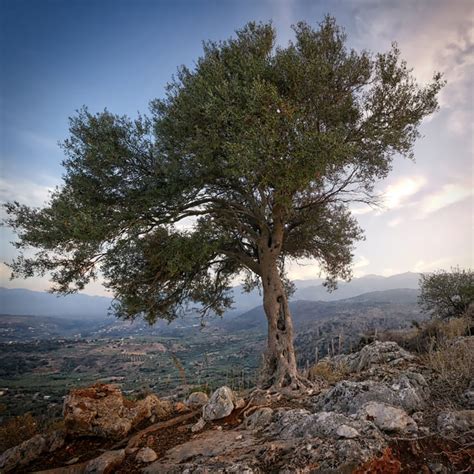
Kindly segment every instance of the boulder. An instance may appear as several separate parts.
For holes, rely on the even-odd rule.
[[[396,366],[405,362],[411,362],[416,358],[405,350],[400,347],[397,343],[389,341],[384,342],[377,341],[365,346],[359,351],[353,354],[338,356],[334,358],[334,361],[343,364],[348,371],[353,372],[360,372],[366,370],[376,365],[383,365]]]
[[[371,421],[382,431],[393,433],[413,433],[417,431],[417,423],[402,409],[391,406],[385,403],[375,402],[369,402],[362,407],[358,412],[358,416]]]
[[[145,463],[149,463],[155,461],[158,457],[158,456],[154,450],[148,447],[146,447],[139,450],[136,455],[136,459],[138,462]]]
[[[192,410],[200,408],[206,404],[209,400],[209,398],[207,394],[203,392],[192,392],[188,397],[185,403]]]
[[[17,446],[10,448],[0,455],[0,472],[11,472],[34,461],[44,453],[52,452],[63,446],[65,439],[65,433],[62,431],[55,431],[47,435],[40,434],[36,435]]]
[[[314,400],[314,405],[315,411],[334,411],[349,414],[354,414],[364,405],[369,402],[379,402],[401,407],[410,413],[419,410],[425,406],[426,401],[429,397],[429,392],[428,385],[421,374],[408,372],[397,377],[390,382],[382,382],[370,380],[356,381],[346,380],[339,382],[333,387],[327,391],[317,396]]]
[[[301,409],[286,410],[278,411],[274,417],[274,421],[268,429],[269,434],[278,436],[279,439],[284,439],[302,438],[306,439],[315,438],[338,439],[340,438],[351,439],[360,437],[379,439],[380,437],[379,433],[373,425],[367,420],[352,418],[342,414],[333,412],[319,412],[313,414],[306,410]]]
[[[148,395],[145,399],[133,402],[124,398],[121,391],[116,385],[108,384],[97,384],[89,388],[71,390],[64,402],[63,414],[67,433],[81,435],[91,435],[109,438],[121,438],[127,435],[131,429],[147,419],[162,419],[168,416],[172,410],[172,404],[167,401],[162,401],[155,395]]]
[[[205,421],[209,421],[223,418],[231,414],[235,407],[236,397],[230,388],[223,386],[216,390],[212,395],[210,399],[203,407],[203,418]]]

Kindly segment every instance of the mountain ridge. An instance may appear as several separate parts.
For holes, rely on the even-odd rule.
[[[112,299],[104,296],[89,295],[82,293],[64,296],[60,296],[45,292],[41,292],[20,288],[8,288],[0,287],[0,304],[2,313],[14,315],[31,315],[57,317],[66,319],[97,320],[106,319]],[[367,275],[359,278],[355,278],[349,282],[340,282],[337,290],[330,293],[323,285],[321,279],[309,280],[295,280],[296,290],[290,301],[304,300],[313,301],[336,301],[353,297],[374,291],[382,291],[400,288],[417,289],[419,275],[409,272],[400,274],[387,277],[376,275]],[[262,298],[257,289],[250,293],[244,293],[241,284],[233,289],[234,297],[233,312],[243,313],[261,305]]]

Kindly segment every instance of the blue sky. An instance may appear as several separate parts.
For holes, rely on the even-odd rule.
[[[164,86],[181,63],[191,66],[202,50],[201,41],[225,39],[250,20],[272,21],[277,30],[280,45],[292,38],[291,25],[302,19],[316,26],[326,12],[332,14],[347,31],[350,46],[383,52],[395,39],[420,82],[428,81],[435,70],[443,72],[449,83],[441,95],[441,111],[422,125],[423,139],[416,145],[416,163],[398,160],[390,177],[377,187],[385,197],[385,210],[354,207],[368,238],[356,248],[354,271],[357,276],[367,273],[390,274],[406,271],[429,271],[454,265],[473,266],[473,96],[474,42],[473,33],[474,3],[470,1],[404,0],[399,1],[365,0],[318,1],[290,0],[237,1],[83,0],[0,0],[0,161],[0,201],[16,199],[31,205],[40,205],[48,197],[48,189],[60,184],[62,155],[56,143],[67,136],[68,116],[85,104],[92,111],[100,111],[107,107],[111,112],[133,116],[139,111],[146,112],[149,100],[163,95]],[[8,281],[8,269],[3,263],[0,269],[0,286],[47,289],[46,280]],[[305,265],[291,265],[291,275],[296,278],[318,277],[318,268],[308,262],[299,262]],[[16,253],[8,242],[14,237],[8,229],[2,229],[0,261],[9,261]],[[103,293],[98,284],[87,289],[91,293]]]

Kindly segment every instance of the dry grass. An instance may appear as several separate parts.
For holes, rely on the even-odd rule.
[[[336,383],[341,380],[345,378],[348,372],[346,367],[341,363],[334,363],[326,361],[321,361],[308,369],[308,376],[309,380],[314,381],[322,378],[327,382],[331,384]]]
[[[437,344],[437,347],[429,350],[422,357],[424,364],[435,372],[437,376],[431,387],[432,393],[434,398],[445,402],[449,404],[462,405],[462,395],[469,387],[474,377],[474,338],[468,338],[458,339],[454,338]]]
[[[408,351],[423,354],[434,350],[440,348],[452,339],[469,334],[473,324],[469,314],[459,318],[453,318],[449,320],[443,320],[435,319],[424,323],[421,328],[413,328],[406,330],[398,330],[386,331],[380,334],[379,339],[387,341],[389,340],[395,342]]]
[[[29,439],[38,433],[38,427],[36,419],[29,413],[12,418],[0,427],[0,453]]]

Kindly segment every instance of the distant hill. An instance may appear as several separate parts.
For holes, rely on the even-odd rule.
[[[356,316],[362,319],[374,308],[380,311],[382,317],[388,321],[384,326],[397,327],[401,316],[402,321],[416,319],[421,313],[417,304],[418,290],[410,289],[393,289],[389,290],[370,292],[354,297],[336,301],[321,301],[299,300],[289,303],[296,329],[312,325],[316,322],[323,319],[345,318]],[[252,328],[266,330],[266,321],[263,309],[261,305],[245,313],[223,321],[222,326],[228,330],[247,330]]]
[[[41,292],[24,289],[14,289],[0,288],[0,305],[2,314],[19,315],[26,315],[45,316],[78,320],[90,320],[105,319],[112,300],[111,298],[81,294],[76,294],[64,296],[59,296],[45,292]]]
[[[359,278],[355,278],[349,282],[339,282],[337,290],[330,292],[319,282],[313,285],[298,286],[293,298],[295,300],[328,301],[334,301],[349,298],[370,292],[404,288],[411,289],[418,289],[420,275],[417,273],[409,272],[387,277],[375,275],[367,275]]]
[[[422,313],[417,303],[418,290],[412,289],[392,289],[390,290],[370,292],[354,297],[336,301],[317,301],[299,300],[290,303],[295,332],[295,346],[299,362],[303,365],[307,363],[313,363],[316,357],[322,357],[326,355],[350,350],[358,345],[362,337],[386,330],[396,330],[410,327],[413,321],[421,322],[427,316]],[[245,313],[223,321],[222,326],[225,330],[231,333],[241,332],[266,333],[267,325],[262,305]]]
[[[100,328],[100,323],[89,320],[79,320],[38,316],[0,314],[0,343],[14,341],[25,341],[41,339],[50,339],[67,337],[82,336],[86,335]]]
[[[376,275],[367,275],[359,278],[355,278],[349,282],[339,282],[337,290],[330,292],[323,286],[324,280],[320,279],[297,280],[293,281],[296,287],[296,291],[292,298],[293,301],[298,300],[321,301],[335,301],[349,298],[373,291],[383,291],[393,289],[418,289],[420,275],[417,273],[407,272],[405,273],[387,277]],[[235,309],[241,312],[249,310],[261,304],[262,297],[256,290],[250,293],[244,293],[241,285],[235,287],[234,293]]]
[[[59,296],[44,292],[40,292],[23,289],[14,289],[0,288],[0,309],[1,313],[13,315],[31,315],[55,317],[69,319],[92,320],[105,319],[112,300],[111,298],[78,294]],[[418,289],[419,274],[413,273],[406,273],[389,277],[370,275],[353,279],[350,283],[340,282],[338,289],[331,293],[322,285],[323,279],[305,280],[298,280],[294,282],[297,289],[291,300],[324,301],[335,301],[349,298],[375,291],[382,291],[401,288],[410,289]],[[262,297],[257,290],[250,293],[244,293],[241,285],[234,287],[234,313],[244,313],[262,304]]]
[[[413,320],[419,321],[424,318],[417,303],[418,290],[410,289],[395,289],[368,293],[351,298],[332,302],[301,300],[290,302],[297,339],[304,339],[311,335],[308,340],[309,344],[321,337],[326,342],[335,334],[343,333],[351,335],[350,339],[357,340],[360,335],[375,330],[403,328],[409,326]],[[144,320],[128,321],[119,320],[111,316],[107,318],[67,318],[0,314],[0,341],[47,339],[76,336],[91,338],[116,338],[134,336],[184,337],[199,330],[200,320],[197,313],[191,313],[170,323],[160,320],[151,327]],[[267,324],[262,306],[260,305],[245,313],[229,312],[222,318],[217,317],[206,319],[205,330],[226,333],[246,332],[250,331],[264,335],[267,329]]]

